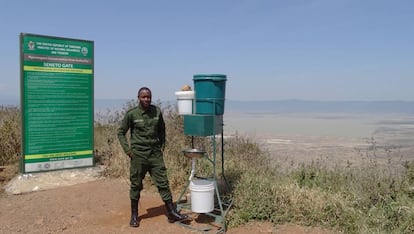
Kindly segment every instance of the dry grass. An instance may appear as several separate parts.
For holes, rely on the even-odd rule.
[[[18,161],[21,149],[21,135],[20,114],[20,110],[16,107],[6,107],[0,106],[0,143],[1,141],[0,148],[0,166],[8,165]]]
[[[224,144],[225,172],[220,169],[222,147],[217,146],[217,172],[220,177],[225,177],[231,188],[227,192],[233,196],[234,206],[226,218],[230,226],[235,226],[252,221],[270,221],[276,224],[294,223],[302,225],[324,227],[346,233],[414,233],[414,161],[401,161],[399,170],[395,171],[395,161],[386,166],[377,163],[378,150],[374,144],[361,157],[362,163],[358,165],[335,165],[328,167],[318,160],[310,163],[298,165],[289,170],[275,166],[267,151],[263,151],[260,145],[248,137],[236,136],[225,140]],[[119,122],[126,110],[136,103],[132,101],[125,105],[122,111],[110,112],[95,121],[95,161],[106,166],[106,174],[110,176],[121,177],[128,181],[129,175],[129,160],[120,147],[116,134]],[[183,120],[173,105],[162,107],[167,127],[167,144],[164,154],[172,190],[179,191],[188,178],[190,170],[190,160],[183,156],[182,150],[191,147],[191,137],[183,135]],[[3,164],[16,165],[20,149],[20,129],[17,109],[8,109],[2,108],[0,112],[2,118],[0,129],[2,139],[0,149]],[[209,157],[211,154],[212,139],[208,137],[193,138],[197,148],[207,149]],[[197,171],[201,174],[208,175],[212,170],[212,165],[206,160],[198,160]],[[146,185],[151,187],[151,182],[147,177]]]

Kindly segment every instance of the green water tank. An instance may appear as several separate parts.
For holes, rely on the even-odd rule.
[[[190,115],[184,115],[184,135],[199,136],[208,136],[220,134],[223,130],[223,115],[201,115],[194,114]]]
[[[195,110],[196,114],[207,115],[223,115],[224,111],[225,95],[225,87],[227,78],[226,75],[220,74],[198,74],[193,76],[194,87],[195,95]]]

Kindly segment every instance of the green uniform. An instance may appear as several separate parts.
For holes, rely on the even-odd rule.
[[[130,199],[139,200],[140,196],[140,192],[143,188],[142,182],[147,172],[149,172],[154,183],[157,187],[163,202],[172,199],[166,168],[164,163],[162,150],[165,144],[165,125],[160,108],[153,105],[151,105],[146,112],[140,105],[129,110],[125,115],[118,130],[118,138],[125,153],[131,155],[130,178],[131,185],[130,188]],[[130,143],[129,145],[125,135],[128,131],[130,129]]]

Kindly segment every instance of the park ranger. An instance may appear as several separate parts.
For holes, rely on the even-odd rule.
[[[163,149],[165,145],[166,134],[165,131],[165,125],[160,108],[151,104],[152,93],[150,89],[146,87],[141,87],[138,92],[138,106],[127,111],[118,130],[118,139],[124,151],[130,158],[130,184],[131,213],[130,226],[135,227],[139,227],[138,214],[138,202],[140,198],[140,192],[143,188],[142,181],[148,171],[161,196],[165,204],[168,220],[169,222],[182,221],[188,219],[188,216],[179,214],[174,206],[167,176],[167,170],[164,163],[163,156]],[[130,133],[130,142],[129,144],[126,135],[129,129]]]

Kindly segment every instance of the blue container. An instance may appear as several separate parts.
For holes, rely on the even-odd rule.
[[[193,76],[194,87],[195,95],[195,108],[196,114],[207,115],[223,115],[224,111],[225,91],[226,75],[220,74],[199,74]]]

